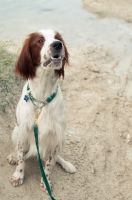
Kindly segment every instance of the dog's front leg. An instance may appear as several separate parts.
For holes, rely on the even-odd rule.
[[[17,143],[18,155],[17,153],[18,161],[17,166],[15,171],[10,180],[11,184],[15,187],[22,184],[23,183],[24,175],[25,162],[24,159],[24,153],[23,144],[21,143],[19,137]]]
[[[44,168],[45,174],[47,178],[49,185],[52,191],[52,188],[53,190],[50,177],[53,165],[55,164],[55,159],[53,155],[52,155],[48,156],[48,157],[45,161],[45,167]],[[43,181],[43,178],[41,178],[40,188],[46,192],[47,192],[45,185]]]

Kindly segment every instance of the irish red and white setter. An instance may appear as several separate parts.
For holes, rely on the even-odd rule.
[[[26,39],[16,65],[15,72],[22,77],[27,81],[24,86],[21,97],[17,106],[16,113],[17,123],[12,134],[12,139],[15,144],[16,149],[13,153],[9,155],[7,159],[10,164],[17,164],[16,169],[10,180],[10,181],[13,186],[17,186],[23,183],[24,177],[25,160],[32,156],[37,156],[37,155],[33,130],[37,108],[40,113],[37,122],[39,130],[38,139],[41,158],[44,163],[44,170],[51,187],[51,182],[50,177],[52,166],[57,162],[68,172],[73,173],[77,170],[75,168],[70,162],[66,161],[60,157],[60,153],[61,153],[65,143],[65,137],[66,117],[61,90],[58,84],[58,77],[64,77],[64,68],[65,64],[68,64],[68,52],[64,41],[59,33],[52,30],[42,30],[34,33],[31,33],[27,39]],[[56,95],[51,102],[45,104],[46,100],[56,93]],[[42,178],[41,179],[40,187],[45,191],[45,187]],[[29,100],[31,99],[25,99],[25,95],[28,96],[29,92],[34,101]]]

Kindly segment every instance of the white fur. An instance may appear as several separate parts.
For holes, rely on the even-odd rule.
[[[62,166],[67,172],[74,173],[76,170],[74,166],[68,162],[57,156],[61,153],[65,143],[65,136],[64,132],[66,127],[66,118],[65,109],[63,103],[63,99],[60,87],[58,87],[58,92],[55,98],[50,103],[43,107],[41,111],[37,122],[39,130],[38,139],[39,143],[39,147],[42,160],[45,162],[45,172],[50,184],[50,174],[52,166],[56,161],[62,165]],[[12,136],[12,139],[16,146],[18,152],[9,155],[8,158],[9,163],[14,164],[14,162],[18,162],[16,170],[11,178],[11,182],[13,186],[16,186],[22,184],[24,176],[24,169],[25,163],[24,165],[26,159],[32,156],[37,156],[37,154],[34,136],[33,129],[35,118],[35,107],[31,101],[24,101],[24,97],[27,93],[27,82],[24,86],[21,97],[16,109],[17,125],[14,129]],[[37,67],[36,73],[36,77],[32,79],[28,80],[28,81],[33,97],[39,101],[43,101],[49,97],[50,97],[53,92],[55,92],[58,84],[58,78],[55,74],[54,69],[56,68],[60,69],[62,66],[62,61],[58,67],[51,66],[43,67],[43,63],[46,61],[43,55],[46,55],[46,59],[50,59],[51,53],[49,47],[50,44],[55,40],[54,37],[55,32],[51,30],[38,31],[45,36],[45,43],[40,52],[41,58],[41,63],[39,67]],[[65,54],[64,49],[64,45],[61,54],[63,55]],[[41,182],[41,187],[43,190],[43,185]]]

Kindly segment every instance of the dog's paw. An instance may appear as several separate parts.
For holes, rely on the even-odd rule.
[[[14,165],[18,163],[18,160],[15,154],[13,153],[9,155],[8,155],[7,159],[9,164]]]
[[[21,185],[23,182],[23,178],[16,177],[13,175],[10,179],[10,183],[15,187]]]
[[[70,163],[71,162],[65,161],[62,166],[65,170],[67,172],[71,173],[75,173],[76,172],[76,168]]]

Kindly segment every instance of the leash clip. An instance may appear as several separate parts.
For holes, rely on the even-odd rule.
[[[41,109],[38,107],[36,107],[35,112],[36,112],[35,115],[35,125],[37,121],[41,112]]]

